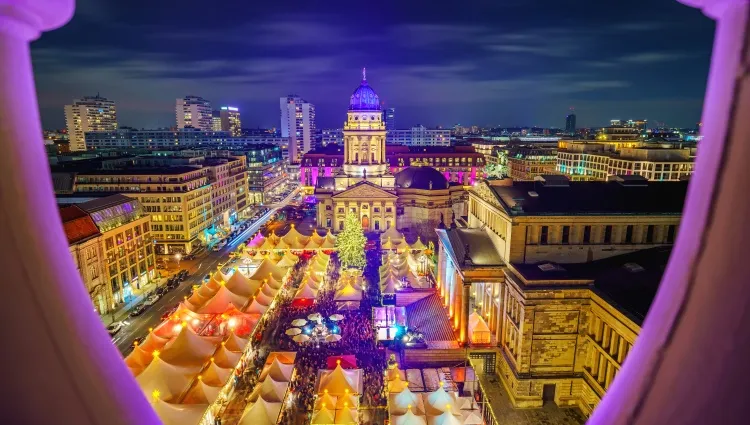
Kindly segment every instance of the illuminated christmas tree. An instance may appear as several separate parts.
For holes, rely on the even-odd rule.
[[[354,214],[350,213],[346,216],[343,230],[338,236],[336,242],[336,246],[338,250],[338,255],[342,265],[345,268],[352,267],[363,268],[366,264],[364,250],[364,246],[366,242],[366,238],[363,232],[362,226],[357,218]]]

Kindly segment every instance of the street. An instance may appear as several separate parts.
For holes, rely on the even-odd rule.
[[[277,204],[268,205],[269,211],[258,219],[253,225],[248,227],[244,232],[219,251],[208,250],[203,256],[190,261],[182,260],[179,268],[188,270],[189,276],[176,288],[166,294],[139,316],[120,319],[129,323],[113,337],[113,342],[125,357],[133,348],[133,342],[136,338],[147,335],[149,328],[157,326],[161,321],[161,317],[165,312],[174,307],[186,296],[190,295],[193,285],[199,285],[205,275],[216,270],[217,266],[221,265],[229,260],[229,254],[242,242],[259,230],[268,220],[278,208],[282,208],[291,202],[297,194],[297,190],[293,190],[287,197]]]

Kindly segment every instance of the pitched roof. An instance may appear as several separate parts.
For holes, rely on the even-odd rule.
[[[63,224],[64,230],[70,246],[100,235],[100,231],[90,216],[78,206],[73,205],[65,207],[59,209],[59,213]]]
[[[513,186],[489,186],[504,209],[511,215],[638,215],[681,214],[688,187],[688,182],[664,182],[650,181],[645,185],[630,185],[619,182],[581,181],[572,181],[565,185],[552,185],[539,182],[513,182]]]

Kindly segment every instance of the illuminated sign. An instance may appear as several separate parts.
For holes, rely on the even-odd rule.
[[[221,107],[221,110],[238,111],[238,109],[237,107],[233,107],[229,106],[229,107],[224,106],[226,107]]]

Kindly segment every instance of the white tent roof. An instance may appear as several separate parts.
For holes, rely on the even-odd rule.
[[[272,288],[277,290],[281,288],[282,284],[281,282],[273,277],[273,275],[269,275],[264,281]]]
[[[190,390],[182,400],[182,404],[190,405],[201,404],[205,405],[212,404],[217,399],[222,387],[208,385],[200,379]]]
[[[265,380],[267,377],[274,380],[278,382],[289,382],[291,378],[293,372],[294,366],[293,364],[282,364],[276,357],[270,365],[266,365],[263,370],[260,376],[260,380]]]
[[[428,416],[428,425],[462,425],[461,420],[457,416],[450,412],[447,411],[437,416]]]
[[[226,284],[225,287],[235,294],[249,298],[255,293],[262,283],[257,280],[251,280],[238,271],[235,271]]]
[[[277,244],[273,242],[271,238],[266,238],[263,243],[260,247],[259,249],[265,251],[267,251],[273,249],[276,245]]]
[[[239,361],[241,357],[241,353],[228,350],[225,346],[221,346],[217,351],[214,356],[214,361],[219,367],[230,369],[235,367]]]
[[[349,408],[340,409],[336,410],[335,419],[335,424],[358,424],[358,414],[356,409]]]
[[[257,251],[255,255],[253,257],[254,260],[263,260],[267,257],[260,252],[262,251]]]
[[[280,261],[278,262],[276,266],[282,268],[288,268],[294,266],[297,262],[298,260],[293,259],[291,254],[289,253],[285,255],[284,255]]]
[[[352,283],[347,283],[347,285],[338,291],[336,293],[334,297],[334,301],[361,301],[362,297],[362,291],[355,288],[350,284]]]
[[[317,231],[313,230],[313,232],[310,238],[313,241],[318,245],[319,245],[325,240],[325,236],[320,235]]]
[[[267,282],[261,287],[260,293],[261,293],[269,297],[269,298],[273,298],[276,294],[278,291],[270,286]]]
[[[245,311],[246,313],[253,314],[261,314],[266,313],[264,312],[268,310],[268,306],[260,304],[257,300],[258,299],[254,299]]]
[[[438,389],[430,393],[423,393],[423,399],[427,415],[435,415],[446,411],[449,404],[451,407],[451,411],[458,412],[457,400],[453,395],[445,391],[442,384]]]
[[[231,329],[225,340],[225,346],[228,350],[236,352],[241,352],[245,347],[248,343],[248,339],[242,338],[237,336]]]
[[[419,414],[424,414],[424,410],[423,401],[421,396],[410,391],[408,385],[400,393],[394,393],[389,395],[389,404],[388,402],[389,411],[393,414],[405,414],[407,410],[408,406],[412,406],[413,412]]]
[[[392,242],[398,242],[403,240],[404,238],[403,234],[400,233],[395,227],[396,226],[392,226],[384,232],[380,237],[381,239],[381,243],[384,242],[390,237]]]
[[[332,396],[326,392],[321,396],[320,396],[315,399],[314,410],[318,410],[322,409],[324,403],[327,408],[331,409],[335,409],[337,397]]]
[[[255,302],[256,301],[262,305],[269,306],[271,306],[270,305],[272,301],[272,297],[270,297],[262,291],[259,291],[255,298]]]
[[[249,401],[253,402],[257,401],[259,397],[268,402],[282,402],[283,400],[289,384],[288,382],[278,382],[269,377],[268,377],[261,383],[257,384],[250,396]]]
[[[287,243],[284,239],[281,239],[278,243],[274,248],[275,249],[281,250],[290,249],[291,247],[291,245]]]
[[[309,284],[306,282],[300,286],[295,295],[294,299],[315,299],[317,295],[317,291],[311,288]]]
[[[421,237],[419,235],[417,239],[415,242],[416,243],[411,244],[410,247],[413,250],[423,250],[427,249],[427,246],[421,241]]]
[[[464,411],[462,414],[461,424],[466,425],[483,425],[484,422],[481,416],[475,411]]]
[[[392,423],[395,425],[426,425],[426,421],[423,416],[419,416],[413,413],[411,409],[407,409],[407,411],[402,415],[396,415],[391,418],[393,418]]]
[[[255,272],[250,278],[252,279],[261,280],[268,278],[270,273],[276,280],[281,280],[286,272],[284,271],[274,265],[269,259],[264,259],[261,263],[257,270]]]
[[[281,403],[270,403],[266,402],[260,397],[256,402],[248,405],[243,413],[238,425],[275,425],[277,421],[282,405]]]
[[[297,232],[296,226],[292,223],[288,232],[283,236],[282,235],[282,240],[284,240],[288,243],[290,244],[294,241],[300,239],[304,239],[306,243],[306,241],[308,237],[302,234],[298,231]]]
[[[323,393],[326,389],[330,395],[337,396],[344,395],[347,390],[352,394],[359,394],[361,391],[361,369],[349,370],[345,370],[339,364],[334,370],[323,372],[320,379],[319,393]]]
[[[304,248],[306,250],[315,250],[319,248],[324,239],[321,238],[319,241],[313,238],[310,238],[310,239],[307,243]]]
[[[187,389],[190,384],[192,377],[200,368],[185,368],[176,366],[169,364],[157,357],[136,377],[136,381],[148,399],[152,399],[153,396],[158,393],[161,400],[170,400],[178,397]]]
[[[389,393],[400,393],[403,391],[408,389],[408,381],[402,380],[399,374],[395,376],[395,379],[388,381],[387,385],[387,389]]]
[[[314,413],[312,418],[311,425],[328,425],[335,424],[335,417],[333,412],[329,409],[327,405],[325,406],[321,406],[321,409]]]
[[[239,310],[247,304],[248,298],[233,293],[226,288],[226,286],[222,286],[211,299],[210,299],[198,309],[198,313],[203,314],[220,314],[224,312],[232,305]]]
[[[198,335],[188,326],[182,326],[182,328],[176,337],[166,344],[159,357],[169,364],[186,367],[196,367],[199,369],[212,354],[215,350],[217,341],[216,338],[205,338]]]
[[[225,368],[221,367],[214,362],[209,362],[209,365],[202,371],[201,375],[201,381],[206,384],[211,386],[220,387],[224,385],[228,380],[232,373],[232,370],[229,368]]]
[[[337,409],[343,409],[347,407],[351,409],[356,409],[359,405],[359,397],[352,394],[344,394],[344,395],[337,397],[335,407]]]
[[[335,247],[335,239],[331,240],[333,239],[326,238],[326,240],[320,245],[320,249],[334,249]]]
[[[197,425],[208,407],[206,404],[176,404],[168,403],[159,399],[153,405],[154,410],[157,414],[164,425]]]

